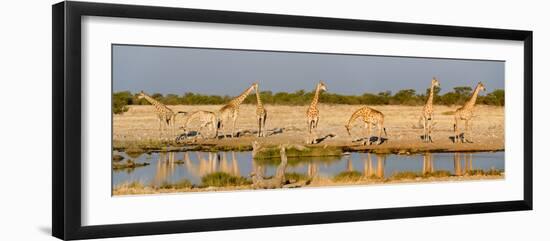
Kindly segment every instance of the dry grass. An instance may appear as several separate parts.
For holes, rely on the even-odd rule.
[[[424,176],[417,174],[412,175],[407,178],[388,178],[366,177],[365,176],[359,177],[352,174],[353,178],[346,178],[340,179],[315,177],[308,185],[299,188],[324,187],[336,186],[357,185],[371,185],[392,184],[415,183],[438,182],[478,181],[481,180],[499,180],[504,179],[504,174],[499,172],[498,174],[492,175],[486,173],[483,175],[447,176]],[[175,186],[171,185],[164,187],[158,187],[146,186],[139,182],[134,182],[130,183],[122,184],[113,188],[113,195],[126,195],[147,194],[193,192],[229,191],[246,190],[252,189],[250,184],[221,186],[196,187],[182,186]],[[411,176],[417,176],[414,178]],[[302,178],[296,178],[297,180]]]
[[[384,113],[385,117],[385,124],[388,134],[388,141],[382,145],[367,147],[371,149],[406,148],[410,151],[432,150],[437,151],[444,149],[451,151],[504,150],[504,107],[477,105],[472,124],[472,137],[474,144],[454,145],[449,138],[453,135],[453,115],[449,115],[459,106],[434,106],[435,110],[433,138],[434,143],[426,144],[421,142],[422,129],[419,120],[422,106],[399,106],[385,105],[372,107]],[[267,129],[282,128],[284,132],[264,138],[258,138],[252,135],[232,139],[208,140],[199,139],[195,144],[201,144],[210,148],[237,148],[248,151],[253,140],[274,145],[283,144],[304,144],[308,137],[305,116],[307,106],[275,106],[265,105],[268,112]],[[130,106],[129,111],[121,115],[115,115],[113,121],[113,142],[115,147],[126,148],[146,149],[150,147],[157,148],[168,145],[172,139],[165,135],[164,141],[159,134],[157,118],[151,105],[143,106]],[[352,130],[352,136],[348,136],[344,126],[352,113],[362,106],[356,105],[335,105],[319,104],[320,120],[317,131],[316,137],[323,137],[331,134],[336,136],[323,140],[319,145],[336,146],[360,146],[361,143],[351,141],[366,136],[359,119]],[[256,131],[255,105],[241,105],[236,130],[245,131]],[[215,111],[222,107],[217,105],[191,106],[178,105],[169,107],[176,111],[189,111],[202,110]],[[182,123],[183,119],[180,115],[177,122],[179,127]],[[459,125],[460,130],[464,129],[462,121]]]

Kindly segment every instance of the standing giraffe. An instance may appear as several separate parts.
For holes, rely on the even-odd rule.
[[[238,118],[239,110],[239,106],[250,93],[252,90],[256,89],[258,85],[257,83],[253,83],[253,84],[238,96],[233,99],[219,110],[221,118],[220,117],[221,123],[220,128],[223,128],[224,132],[224,137],[226,133],[225,128],[226,121],[230,118],[232,119],[232,125],[231,138],[235,137],[234,136],[234,132],[237,118]]]
[[[430,92],[422,113],[421,119],[423,123],[423,127],[424,131],[423,140],[425,142],[433,142],[431,137],[431,133],[433,125],[433,117],[434,113],[433,108],[434,88],[440,86],[439,81],[434,77],[433,76],[431,83]]]
[[[453,125],[454,133],[454,143],[458,143],[459,134],[458,131],[458,126],[459,120],[465,120],[465,129],[464,133],[465,133],[461,139],[463,143],[465,141],[471,143],[473,142],[466,138],[466,132],[470,135],[471,124],[470,121],[473,117],[473,113],[477,98],[480,90],[484,91],[486,90],[483,84],[480,81],[477,85],[470,98],[464,105],[456,110],[454,116],[454,127]]]
[[[320,81],[317,85],[316,87],[315,94],[311,103],[306,113],[307,118],[308,130],[310,135],[312,134],[312,130],[317,128],[318,123],[319,119],[319,111],[317,107],[319,99],[320,92],[323,91],[327,91],[327,87],[323,81]]]
[[[386,130],[383,125],[384,125],[384,116],[381,112],[366,106],[364,106],[357,110],[352,114],[345,127],[349,135],[351,135],[351,130],[353,122],[357,119],[361,117],[365,125],[363,126],[367,128],[367,136],[368,140],[367,141],[369,145],[371,144],[370,139],[371,125],[375,125],[378,129],[378,144],[382,144],[382,139],[381,135],[383,130],[385,135],[387,136]]]
[[[256,91],[257,106],[256,113],[258,124],[258,137],[264,136],[265,138],[266,134],[266,128],[265,123],[266,125],[267,112],[263,105],[263,104],[260,97],[259,86],[257,86],[255,91]],[[262,130],[262,126],[263,128],[263,133]]]
[[[144,99],[154,106],[156,114],[157,114],[159,122],[159,130],[161,134],[162,135],[164,127],[167,129],[171,127],[172,135],[175,135],[175,127],[176,115],[179,113],[186,113],[184,112],[180,112],[176,113],[169,108],[165,105],[156,100],[150,96],[141,91],[138,96],[138,99]]]

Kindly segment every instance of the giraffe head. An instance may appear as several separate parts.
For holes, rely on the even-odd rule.
[[[327,91],[327,87],[325,83],[322,81],[320,81],[317,86],[319,90],[323,91]]]
[[[440,85],[440,83],[438,79],[435,78],[437,77],[433,77],[431,83],[432,86],[439,87]]]
[[[345,127],[348,134],[349,135],[351,136],[351,126],[347,124],[346,123]]]
[[[479,82],[478,84],[478,88],[483,91],[486,91],[486,89],[484,85],[483,86],[482,82]]]
[[[252,84],[250,88],[253,88],[254,90],[258,90],[258,86],[259,86],[257,82],[256,82]]]
[[[141,90],[140,93],[139,93],[137,98],[139,99],[143,99],[145,96],[145,92],[144,94],[143,90]]]

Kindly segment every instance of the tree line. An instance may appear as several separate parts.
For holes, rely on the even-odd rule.
[[[415,106],[424,104],[429,94],[429,88],[423,93],[418,93],[413,89],[405,89],[394,93],[387,91],[381,92],[377,94],[369,93],[365,93],[361,95],[345,95],[327,92],[320,95],[320,102],[330,104],[369,105],[402,105]],[[183,95],[154,93],[151,96],[162,103],[168,105],[220,105],[225,104],[233,98],[233,96],[207,95],[192,93],[184,93]],[[264,104],[281,105],[309,105],[315,92],[307,92],[304,90],[299,90],[292,93],[283,92],[261,91],[261,98]],[[464,87],[455,87],[453,90],[442,95],[439,94],[441,90],[438,86],[434,88],[434,104],[447,105],[461,105],[471,97],[472,87]],[[133,93],[129,91],[113,92],[113,112],[116,114],[124,112],[128,110],[127,105],[144,105],[149,104],[146,100],[137,98],[138,93]],[[478,96],[477,103],[481,104],[499,106],[504,106],[505,102],[505,93],[503,89],[497,89],[492,92]],[[251,93],[244,101],[245,104],[252,104],[256,103],[255,93]]]

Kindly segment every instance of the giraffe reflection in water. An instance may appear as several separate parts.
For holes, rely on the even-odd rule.
[[[476,171],[504,170],[504,152],[462,153],[423,153],[419,155],[406,155],[363,153],[353,153],[340,157],[328,158],[289,158],[287,173],[294,173],[310,180],[317,179],[330,179],[343,172],[354,172],[366,178],[381,179],[391,178],[398,173],[407,172],[413,172],[428,177],[439,177],[447,173],[454,176],[467,176],[478,175]],[[278,160],[253,160],[252,153],[240,152],[192,152],[157,152],[136,156],[132,156],[122,152],[114,152],[118,155],[121,155],[138,163],[148,162],[152,165],[120,171],[113,171],[113,182],[114,186],[135,181],[158,187],[168,183],[176,183],[185,178],[195,185],[200,185],[204,176],[218,172],[223,172],[230,175],[250,179],[250,173],[254,170],[266,177],[274,175],[279,164]]]
[[[460,176],[467,174],[472,170],[473,170],[473,166],[472,162],[473,157],[472,153],[461,153],[457,152],[455,153],[454,154],[454,171],[455,175]],[[461,154],[464,158],[464,164],[462,164]]]
[[[155,175],[153,179],[152,185],[157,186],[161,185],[169,180],[170,177],[174,174],[176,165],[175,162],[175,152],[162,152],[160,153],[159,154],[159,158],[157,162]]]
[[[384,175],[385,169],[385,155],[367,153],[362,155],[363,165],[363,175],[367,177],[369,177],[384,178],[385,174]],[[372,155],[376,155],[376,171],[374,168],[373,164]],[[350,167],[348,167],[348,172],[350,169]],[[352,164],[347,164],[350,165]]]

